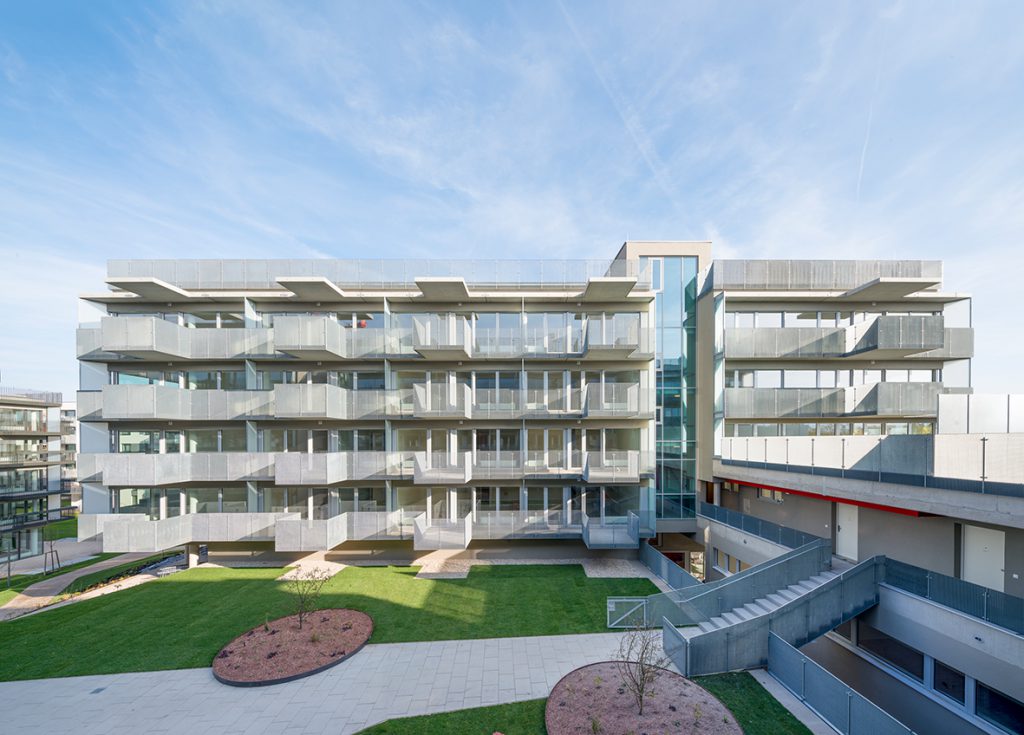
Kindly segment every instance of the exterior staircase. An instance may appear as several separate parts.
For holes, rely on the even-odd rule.
[[[744,604],[703,621],[698,622],[697,627],[702,634],[721,629],[771,613],[818,588],[839,575],[829,571],[823,571],[818,574]]]

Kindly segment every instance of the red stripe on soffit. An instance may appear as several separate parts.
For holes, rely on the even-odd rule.
[[[785,493],[816,499],[846,504],[898,514],[916,517],[929,517],[935,515],[914,510],[900,508],[867,502],[814,493],[776,486],[732,479],[727,480],[740,485],[778,491]]]

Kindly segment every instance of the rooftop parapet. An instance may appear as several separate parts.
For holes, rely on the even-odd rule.
[[[418,289],[417,280],[436,278],[459,278],[469,287],[497,289],[563,289],[569,287],[585,287],[591,279],[614,278],[636,278],[638,288],[649,289],[651,285],[650,267],[635,260],[455,260],[377,259],[355,260],[321,259],[274,259],[266,260],[108,260],[108,281],[115,282],[119,279],[153,278],[180,289],[211,290],[280,290],[278,279],[324,278],[339,288],[382,290]]]
[[[803,291],[849,291],[867,286],[879,281],[909,281],[907,288],[917,290],[942,284],[942,261],[897,260],[715,260],[712,267],[712,278],[715,289],[724,290]]]

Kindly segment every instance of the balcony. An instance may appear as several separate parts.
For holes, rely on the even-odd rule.
[[[548,539],[579,538],[581,530],[579,525],[570,526],[565,524],[565,514],[559,510],[507,511],[477,511],[472,514],[472,536],[474,540]]]
[[[386,452],[345,451],[322,453],[300,453],[296,452],[278,453],[274,454],[275,484],[287,486],[298,485],[307,485],[320,486],[373,479],[383,479],[387,474],[388,463]]]
[[[625,517],[605,517],[603,522],[584,513],[582,517],[582,539],[589,549],[609,549],[638,548],[642,537],[650,537],[654,535],[654,519],[652,511],[643,511],[636,513],[631,511]]]
[[[276,418],[289,418],[349,420],[379,420],[388,415],[388,407],[394,397],[384,390],[353,390],[325,384],[283,384],[274,386],[273,394]]]
[[[843,328],[786,327],[784,328],[726,328],[725,333],[725,359],[787,359],[810,358],[814,359],[837,358],[847,355],[847,337]]]
[[[476,389],[472,409],[472,418],[477,419],[512,419],[521,417],[522,413],[521,391],[517,389]]]
[[[426,514],[422,513],[416,516],[413,521],[414,527],[414,541],[413,546],[415,550],[466,549],[472,540],[472,514],[467,514],[464,518],[456,520],[433,520],[428,522]]]
[[[138,420],[223,421],[273,417],[274,413],[274,395],[267,391],[187,390],[172,386],[148,385],[107,385],[100,391],[81,391],[77,394],[80,420],[85,421]]]
[[[381,358],[385,352],[384,329],[354,329],[345,327],[335,320],[325,317],[303,316],[275,317],[273,329],[275,347],[279,351],[301,359],[323,360]]]
[[[467,384],[417,384],[413,386],[413,404],[412,415],[417,418],[455,418],[466,419],[470,417],[472,408],[471,389]]]
[[[273,334],[269,329],[206,329],[188,328],[154,317],[104,317],[101,321],[98,340],[93,332],[97,330],[82,329],[78,330],[78,357],[94,357],[98,354],[111,354],[124,357],[152,360],[213,359],[229,360],[274,355]]]
[[[274,540],[276,523],[299,518],[297,513],[244,513],[230,513],[190,514],[159,520],[150,520],[145,516],[133,514],[80,515],[80,539],[84,540],[103,533],[103,552],[155,552],[191,543],[269,542]]]
[[[575,418],[583,416],[583,405],[585,392],[580,389],[559,389],[546,390],[530,389],[522,391],[523,409],[523,415],[527,418]]]
[[[463,318],[452,318],[417,316],[413,321],[413,348],[418,354],[427,359],[451,361],[470,359],[473,343],[470,322]]]
[[[582,473],[583,453],[578,451],[570,453],[558,450],[528,450],[525,454],[523,475],[530,478],[565,479],[579,478]]]
[[[924,383],[879,383],[868,386],[858,386],[846,389],[847,414],[853,415],[890,416],[899,417],[933,417],[937,415],[938,407],[938,396],[942,391],[942,384],[934,381]]]
[[[57,450],[51,450],[44,446],[33,449],[6,451],[0,452],[0,467],[41,466],[61,463],[61,452]]]
[[[302,519],[298,518],[278,519],[275,530],[275,551],[325,551],[333,549],[349,541],[386,540],[401,540],[409,538],[411,534],[403,520],[403,511],[390,512],[376,511],[357,511],[343,513],[324,519]]]
[[[852,326],[854,343],[849,353],[861,355],[869,351],[873,358],[899,357],[941,348],[944,344],[944,318],[940,315],[921,316],[901,315],[882,315],[866,326],[858,325]]]
[[[477,328],[475,335],[475,344],[473,352],[474,359],[517,359],[523,356],[524,352],[523,345],[523,333],[521,329],[496,328],[491,329]]]
[[[583,354],[584,359],[594,360],[653,359],[654,351],[654,334],[652,329],[641,327],[637,324],[624,324],[605,322],[589,322],[587,326]]]
[[[524,357],[555,358],[564,357],[570,355],[579,355],[583,350],[582,332],[578,329],[563,329],[551,330],[535,329],[527,327],[524,331],[522,353]]]
[[[583,481],[589,484],[639,484],[641,472],[640,461],[640,452],[636,450],[603,451],[588,451],[584,457],[583,470]]]
[[[99,482],[111,487],[152,487],[173,486],[193,482],[211,483],[272,480],[274,476],[273,454],[269,453],[241,452],[204,452],[184,454],[118,454],[78,454],[78,478],[80,482]]]
[[[473,459],[471,476],[473,480],[514,480],[523,477],[523,453],[517,450],[506,450],[504,451],[477,451]]]
[[[461,452],[453,454],[446,452],[415,452],[414,457],[414,465],[413,478],[415,484],[438,485],[462,485],[468,483],[472,475],[473,466],[470,452]]]
[[[765,418],[785,418],[839,416],[845,415],[847,411],[845,388],[787,388],[726,388],[725,393],[727,419]]]
[[[583,412],[583,416],[589,418],[627,418],[651,416],[654,412],[649,393],[641,390],[639,384],[594,384],[587,386]]]

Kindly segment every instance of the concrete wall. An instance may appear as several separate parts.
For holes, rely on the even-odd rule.
[[[858,530],[858,555],[860,560],[881,554],[903,562],[952,576],[955,572],[955,521],[945,517],[913,517],[863,507],[859,509]]]
[[[946,575],[956,576],[960,566],[957,557],[960,552],[956,540],[958,522],[999,530],[1005,534],[1004,593],[1024,597],[1024,530],[936,515],[909,516],[866,507],[858,507],[858,558],[862,560],[875,555],[883,555]],[[741,486],[739,493],[723,489],[721,495],[721,506],[769,521],[827,538],[833,538],[832,527],[834,502],[785,493],[783,503],[757,499],[755,487]]]
[[[723,505],[743,513],[825,538],[832,538],[832,502],[788,494],[782,503],[758,499],[756,489],[748,486],[743,486],[738,493],[723,489],[722,493]]]

